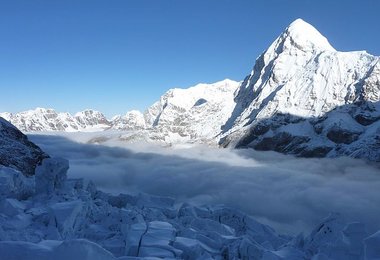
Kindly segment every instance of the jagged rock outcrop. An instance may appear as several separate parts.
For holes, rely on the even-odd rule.
[[[0,165],[2,165],[16,169],[20,171],[26,175],[33,175],[35,171],[36,166],[40,164],[42,160],[48,157],[38,146],[28,140],[27,136],[25,135],[15,127],[4,119],[0,117]]]

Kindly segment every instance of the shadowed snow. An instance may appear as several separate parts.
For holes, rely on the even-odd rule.
[[[29,138],[51,155],[70,159],[69,177],[81,177],[92,180],[103,190],[116,193],[130,193],[143,192],[156,195],[175,197],[179,202],[186,201],[197,204],[224,204],[241,210],[251,215],[260,221],[271,225],[280,231],[295,233],[302,231],[308,231],[331,212],[340,212],[350,221],[361,221],[367,225],[368,231],[373,232],[379,229],[380,201],[379,191],[380,183],[380,174],[379,165],[366,163],[362,161],[349,158],[329,159],[301,159],[270,152],[258,152],[251,150],[240,150],[218,149],[201,146],[164,148],[146,144],[128,144],[120,142],[114,138],[105,142],[103,146],[80,143],[88,141],[90,135],[66,134],[67,137],[34,135]]]

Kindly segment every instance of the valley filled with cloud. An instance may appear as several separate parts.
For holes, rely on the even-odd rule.
[[[297,158],[272,152],[258,152],[251,149],[232,150],[196,145],[166,147],[145,143],[126,143],[118,139],[117,135],[101,138],[102,133],[91,134],[65,133],[61,135],[29,135],[30,139],[52,156],[67,158],[70,162],[69,177],[91,180],[102,190],[113,193],[144,193],[175,198],[178,203],[188,202],[195,205],[212,204],[222,204],[245,212],[261,222],[272,226],[281,233],[294,234],[301,232],[307,233],[330,213],[335,212],[342,214],[348,222],[359,221],[365,223],[368,232],[374,232],[380,228],[378,218],[380,214],[378,190],[380,180],[378,165],[351,158],[319,159]],[[100,144],[88,144],[94,138],[105,141]]]

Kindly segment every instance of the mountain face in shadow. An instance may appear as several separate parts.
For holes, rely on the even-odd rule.
[[[308,157],[332,157],[345,155],[377,161],[380,161],[380,58],[370,55],[364,51],[356,52],[337,52],[316,29],[299,18],[291,24],[257,60],[252,72],[245,78],[234,99],[236,105],[229,118],[222,128],[221,138],[219,142],[220,146],[245,147],[251,147],[258,150],[271,150]]]
[[[363,102],[365,101],[338,107],[322,116],[306,118],[287,114],[278,113],[267,119],[256,121],[248,127],[244,135],[241,136],[236,144],[233,145],[238,148],[252,148],[265,151],[271,150],[288,154],[292,154],[303,157],[327,157],[348,156],[359,158],[368,159],[372,161],[380,161],[380,115],[379,111],[380,103]],[[227,137],[220,141],[225,146],[229,145]]]

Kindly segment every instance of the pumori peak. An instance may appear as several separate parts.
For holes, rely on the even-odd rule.
[[[335,51],[335,49],[331,46],[326,37],[323,36],[318,30],[308,23],[301,19],[297,19],[291,23],[285,30],[276,40],[271,46],[276,52],[288,50],[291,50],[295,48],[302,51],[307,52]]]

